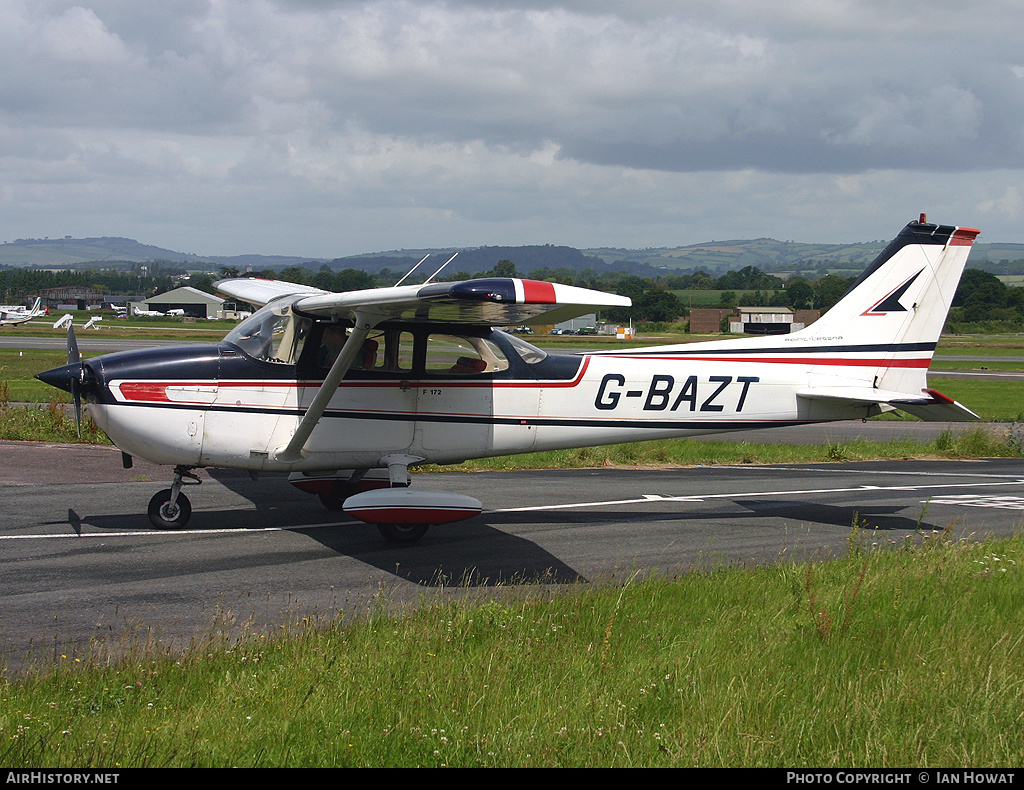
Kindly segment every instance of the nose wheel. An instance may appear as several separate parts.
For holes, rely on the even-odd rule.
[[[148,508],[148,515],[151,522],[157,529],[179,529],[185,526],[191,515],[191,505],[189,499],[184,495],[179,493],[174,502],[171,501],[172,489],[164,489],[157,493],[150,501]]]
[[[151,498],[148,508],[148,515],[152,525],[158,529],[182,529],[190,519],[192,510],[188,497],[181,493],[181,486],[186,485],[199,485],[202,481],[186,467],[176,467],[173,481],[171,487],[160,491]]]

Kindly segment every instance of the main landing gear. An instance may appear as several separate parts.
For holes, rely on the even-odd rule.
[[[199,485],[203,481],[190,471],[195,467],[176,466],[174,472],[174,477],[171,488],[161,490],[149,500],[148,515],[153,526],[159,529],[180,529],[184,527],[191,517],[191,505],[189,499],[180,491],[183,485]]]
[[[380,459],[380,468],[319,474],[313,473],[294,473],[288,478],[291,484],[303,491],[319,495],[322,503],[331,510],[342,510],[349,515],[376,526],[384,539],[392,543],[410,544],[420,540],[432,525],[453,523],[481,513],[482,503],[470,497],[441,491],[412,489],[408,466],[426,460],[421,457],[401,454],[390,454]]]

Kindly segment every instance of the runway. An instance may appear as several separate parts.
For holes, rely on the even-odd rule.
[[[868,528],[862,534],[867,544],[893,545],[924,532],[948,528],[960,536],[1012,535],[1024,514],[1024,461],[1003,459],[962,462],[912,462],[649,469],[605,469],[415,475],[415,485],[469,493],[485,502],[485,513],[467,522],[433,528],[417,546],[397,547],[384,543],[375,528],[323,509],[316,498],[297,491],[276,475],[254,481],[242,473],[203,472],[203,485],[187,489],[195,512],[187,530],[162,533],[151,528],[144,513],[149,497],[170,482],[167,470],[142,464],[123,470],[118,452],[108,448],[0,442],[0,568],[0,646],[15,669],[24,655],[80,652],[91,639],[118,641],[126,634],[154,634],[168,644],[183,644],[214,626],[271,632],[300,618],[362,613],[376,600],[399,604],[451,593],[460,582],[476,588],[515,585],[553,586],[622,581],[635,572],[671,575],[721,563],[756,562],[835,556],[847,551],[854,521]]]

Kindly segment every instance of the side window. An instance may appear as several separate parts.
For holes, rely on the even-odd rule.
[[[272,334],[268,361],[286,364],[294,364],[301,353],[305,339],[308,334],[311,322],[307,319],[295,317],[296,316],[282,316],[283,321],[278,321]]]
[[[414,336],[410,333],[397,330],[386,330],[376,338],[378,345],[377,356],[373,370],[380,372],[412,372],[414,356]]]
[[[372,332],[363,343],[351,366],[350,371],[389,373],[408,372],[412,370],[414,337],[411,333],[394,330]],[[316,356],[315,366],[326,374],[340,353],[346,341],[350,330],[342,325],[330,324],[324,326]]]
[[[469,376],[491,373],[507,369],[509,365],[507,358],[495,344],[483,338],[440,334],[432,334],[427,337],[425,361],[425,372],[429,374]]]

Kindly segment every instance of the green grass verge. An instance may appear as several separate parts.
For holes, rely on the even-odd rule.
[[[835,462],[852,462],[856,461],[996,457],[1018,457],[1024,454],[1024,432],[1015,426],[993,431],[983,428],[967,426],[945,430],[933,441],[919,440],[906,436],[882,442],[859,439],[822,445],[796,445],[781,443],[755,443],[713,440],[680,439],[610,445],[471,460],[458,465],[438,467],[417,467],[422,471],[502,471],[534,469],[617,467],[636,467]],[[779,440],[786,438],[783,430]]]
[[[934,377],[929,382],[930,386],[961,403],[979,415],[983,421],[1012,423],[1024,421],[1024,382],[1014,381],[959,379],[943,377]]]
[[[823,563],[709,569],[666,579],[631,577],[614,586],[467,588],[453,601],[431,597],[400,618],[386,613],[386,600],[368,617],[294,624],[273,637],[255,633],[236,639],[212,637],[182,655],[142,643],[116,661],[97,643],[92,657],[65,653],[0,687],[0,762],[11,769],[171,767],[684,767],[933,768],[1014,766],[1024,763],[1024,618],[1024,542],[1019,538],[979,543],[954,540],[943,534],[879,535],[859,525],[851,529],[849,558]]]
[[[46,403],[17,406],[11,406],[5,397],[5,382],[0,381],[0,439],[11,441],[38,441],[64,443],[111,444],[110,440],[96,425],[84,407],[80,427],[77,423],[73,409],[66,398],[54,398]]]

